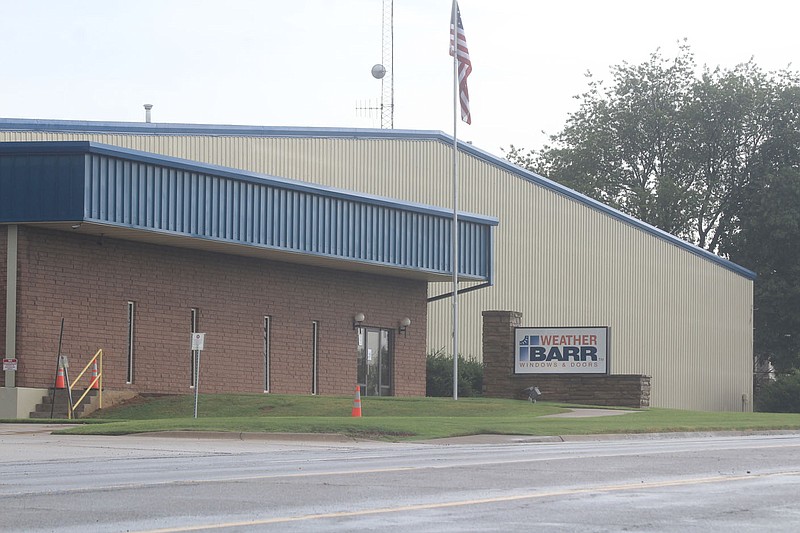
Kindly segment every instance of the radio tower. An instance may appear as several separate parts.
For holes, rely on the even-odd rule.
[[[381,80],[381,103],[380,107],[381,115],[381,129],[393,129],[393,110],[394,106],[393,93],[393,0],[383,0],[382,17],[382,64],[376,65],[372,68],[372,73],[374,77]]]

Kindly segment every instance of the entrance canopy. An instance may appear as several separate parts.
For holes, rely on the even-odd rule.
[[[22,142],[0,143],[0,223],[31,224],[67,231],[233,254],[247,255],[347,270],[372,272],[435,281],[447,281],[452,275],[452,212],[444,209],[335,189],[297,181],[85,141],[67,142]],[[492,281],[493,230],[499,221],[493,217],[459,213],[459,276],[464,281]]]

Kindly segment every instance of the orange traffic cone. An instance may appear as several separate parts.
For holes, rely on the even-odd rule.
[[[96,359],[92,366],[91,375],[91,379],[89,389],[99,389],[99,385],[98,368]]]
[[[56,380],[55,385],[55,389],[65,389],[66,387],[65,378],[65,374],[64,370],[63,365],[59,365],[58,367]]]
[[[360,388],[357,384],[356,389],[354,403],[351,416],[354,417],[361,417],[362,415],[361,403]]]

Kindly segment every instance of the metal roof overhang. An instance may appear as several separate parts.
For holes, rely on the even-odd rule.
[[[449,281],[452,277],[451,213],[443,209],[350,192],[322,186],[85,141],[69,142],[22,142],[0,143],[0,223],[17,223],[106,237],[232,254],[339,269],[431,281]],[[492,282],[493,229],[499,222],[494,218],[459,212],[459,277],[464,281]]]
[[[440,131],[307,127],[250,126],[236,125],[180,124],[35,119],[0,118],[0,131],[37,131],[166,135],[210,135],[219,136],[230,135],[303,138],[337,138],[433,140],[453,145],[453,136]],[[542,176],[517,166],[508,161],[465,142],[458,141],[458,149],[490,164],[516,175],[520,178],[551,190],[588,206],[671,244],[751,280],[756,279],[756,274],[752,271],[613,208]]]

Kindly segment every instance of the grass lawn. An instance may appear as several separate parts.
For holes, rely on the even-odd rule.
[[[113,435],[157,431],[200,431],[334,433],[357,437],[390,440],[409,440],[478,434],[549,435],[731,430],[800,429],[800,414],[768,413],[716,413],[661,409],[647,409],[623,415],[585,418],[541,418],[545,416],[568,411],[569,405],[483,398],[462,398],[457,401],[447,398],[362,398],[362,418],[350,417],[353,401],[351,397],[242,394],[238,395],[200,395],[198,419],[193,418],[194,397],[190,395],[140,399],[117,407],[96,412],[89,420],[93,423],[63,430],[70,434],[102,434]]]

